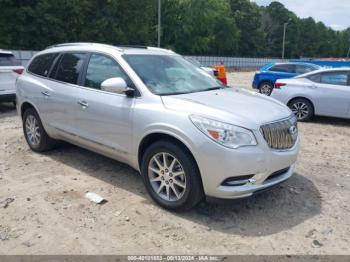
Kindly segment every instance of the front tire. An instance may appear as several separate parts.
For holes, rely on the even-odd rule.
[[[259,92],[262,94],[269,96],[271,95],[273,88],[273,84],[269,82],[264,82],[259,85]]]
[[[179,211],[189,210],[196,205],[202,200],[204,195],[201,181],[199,171],[194,159],[187,149],[176,142],[171,140],[164,140],[153,143],[145,152],[142,158],[141,171],[146,189],[154,201],[162,207],[170,210]]]
[[[298,120],[299,121],[303,122],[304,121],[308,121],[313,117],[314,113],[314,109],[312,104],[307,100],[302,98],[298,98],[291,101],[288,105]]]
[[[24,112],[23,119],[23,130],[25,138],[29,146],[33,151],[38,152],[44,152],[49,150],[53,148],[56,144],[56,140],[50,138],[44,129],[42,123],[38,114],[34,108],[29,108]]]

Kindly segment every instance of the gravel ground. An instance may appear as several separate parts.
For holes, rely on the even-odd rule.
[[[350,254],[350,190],[350,121],[328,118],[316,118],[313,122],[299,124],[302,137],[301,151],[296,167],[295,175],[285,183],[272,190],[252,198],[240,200],[224,205],[203,203],[190,212],[177,214],[166,211],[155,205],[146,193],[139,175],[126,165],[71,145],[65,145],[46,154],[37,154],[30,151],[23,138],[20,119],[11,105],[1,104],[0,112],[0,254],[205,254]],[[231,73],[228,80],[232,85],[249,88],[252,80],[253,73]],[[109,201],[102,205],[96,205],[86,199],[84,195],[88,191],[96,192]]]

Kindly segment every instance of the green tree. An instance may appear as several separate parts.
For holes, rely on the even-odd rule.
[[[349,48],[350,30],[336,31],[311,18],[299,18],[280,3],[276,1],[265,7],[260,7],[248,0],[162,0],[162,46],[170,48],[182,54],[236,56],[257,57],[261,56],[280,57],[282,48],[283,24],[288,22],[286,37],[285,58],[312,57],[345,57]],[[157,0],[0,0],[0,48],[15,49],[34,49],[39,50],[53,44],[67,42],[98,42],[111,44],[140,45],[157,45]]]
[[[239,29],[238,52],[240,56],[258,56],[264,54],[265,43],[265,34],[262,27],[261,20],[261,11],[258,6],[254,3],[252,3],[248,0],[231,0],[229,1],[233,19]]]
[[[231,10],[226,0],[174,0],[172,1],[165,1],[165,12],[163,16],[163,37],[165,46],[174,47],[178,52],[190,54],[211,54],[224,55],[229,53],[233,54],[237,53],[238,39],[238,31],[234,22],[231,18]]]

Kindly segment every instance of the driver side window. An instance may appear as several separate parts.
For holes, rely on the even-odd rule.
[[[122,69],[117,63],[117,62],[110,58],[106,56],[97,54],[92,54],[89,61],[86,73],[85,81],[83,86],[95,89],[101,89],[101,83],[106,80],[110,78],[120,77],[124,79],[128,86],[131,86],[131,82],[130,78],[126,75]]]

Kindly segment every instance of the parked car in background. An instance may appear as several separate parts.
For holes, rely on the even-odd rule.
[[[308,63],[287,62],[289,63],[272,63],[262,66],[259,71],[256,71],[253,82],[253,88],[258,89],[260,93],[264,94],[269,96],[274,88],[274,85],[277,79],[283,79],[295,77],[295,76],[309,72],[320,69],[321,67],[317,65]]]
[[[299,121],[306,121],[312,118],[313,115],[318,115],[345,118],[350,118],[350,68],[337,68],[335,69],[322,69],[298,76],[299,77],[288,79],[281,79],[276,81],[275,86],[270,96],[289,106]]]
[[[212,76],[216,77],[218,76],[218,72],[215,68],[203,66],[199,61],[193,58],[189,57],[185,57],[186,60],[190,62],[194,65],[200,68],[211,75]]]
[[[18,76],[23,72],[24,68],[21,64],[21,62],[16,59],[12,52],[3,50],[0,50],[0,102],[13,102],[16,100],[15,83]]]
[[[154,48],[125,48],[99,44],[83,43],[74,43],[54,46],[36,54],[29,64],[26,71],[17,81],[17,108],[23,122],[24,137],[32,151],[41,152],[48,150],[54,146],[56,140],[64,140],[126,163],[141,173],[145,186],[153,200],[163,207],[174,210],[189,209],[198,203],[205,197],[231,199],[251,196],[256,192],[269,188],[282,182],[292,176],[299,149],[299,139],[296,119],[287,106],[273,99],[242,89],[229,88],[177,54],[169,50]]]

